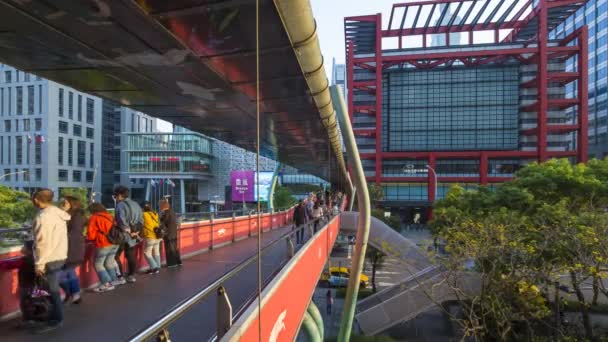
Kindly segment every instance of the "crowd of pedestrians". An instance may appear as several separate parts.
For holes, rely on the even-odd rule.
[[[42,333],[62,327],[64,304],[78,304],[82,302],[81,290],[76,269],[84,262],[86,240],[92,241],[96,248],[94,266],[100,283],[93,291],[100,293],[114,290],[117,286],[136,282],[137,263],[135,250],[140,243],[144,242],[144,255],[149,265],[148,274],[159,274],[161,266],[160,246],[163,241],[168,267],[182,266],[177,243],[177,218],[168,201],[164,199],[160,204],[160,214],[153,210],[149,202],[140,205],[129,198],[129,190],[123,186],[119,186],[113,191],[116,202],[115,215],[111,215],[101,203],[93,203],[87,208],[91,216],[87,218],[82,203],[75,197],[65,196],[57,206],[53,203],[54,193],[48,189],[39,190],[33,194],[32,201],[38,212],[33,221],[33,231],[34,241],[26,243],[23,250],[24,257],[19,272],[19,285],[20,303],[23,319],[22,327],[33,329],[34,333]],[[43,303],[41,298],[48,298],[47,312],[42,313]],[[126,260],[126,268],[122,263],[122,254]],[[60,289],[63,289],[65,296],[62,300]]]
[[[311,193],[304,199],[299,202],[295,209],[293,218],[294,222],[294,229],[306,224],[311,225],[315,234],[318,231],[320,223],[323,218],[329,219],[330,215],[339,213],[343,197],[342,193],[338,192],[332,195],[327,190],[326,192],[316,193]],[[304,240],[304,229],[300,229],[296,231],[296,244],[301,244]]]

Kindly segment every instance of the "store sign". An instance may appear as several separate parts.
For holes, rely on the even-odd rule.
[[[180,161],[180,157],[149,157],[148,160],[152,162],[164,162],[162,161],[171,162],[176,162]]]
[[[250,202],[254,201],[254,171],[232,171],[231,174],[232,201],[235,202]]]

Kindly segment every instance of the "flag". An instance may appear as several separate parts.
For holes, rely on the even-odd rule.
[[[150,180],[150,184],[153,188],[154,187],[156,186],[156,182],[152,179]]]
[[[163,179],[160,179],[159,181],[159,185],[162,186],[163,184]]]
[[[175,187],[175,183],[170,179],[167,179],[167,183],[172,187]]]
[[[36,138],[36,142],[39,143],[44,143],[45,141],[45,140],[44,136],[40,135],[37,135]]]
[[[32,137],[29,135],[27,135],[28,144],[31,144],[32,140]]]

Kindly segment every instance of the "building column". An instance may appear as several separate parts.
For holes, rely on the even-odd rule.
[[[180,209],[181,213],[185,213],[186,212],[185,205],[185,184],[183,179],[181,179],[180,182]]]
[[[376,70],[375,68],[376,87],[375,91],[376,103],[375,107],[376,113],[376,154],[375,177],[375,182],[378,186],[381,180],[382,172],[382,23],[381,14],[376,14],[376,33],[375,62]]]
[[[537,70],[538,97],[537,116],[537,151],[539,162],[544,162],[547,158],[547,127],[546,122],[548,107],[548,101],[547,90],[548,84],[547,80],[548,76],[548,52],[547,41],[548,37],[547,20],[548,15],[547,0],[539,0],[540,13],[539,14],[538,51]]]
[[[586,163],[588,158],[588,28],[585,24],[580,30],[578,36],[578,44],[579,48],[578,63],[577,69],[579,74],[577,94],[578,100],[577,115],[578,123],[577,146],[578,162]]]
[[[487,179],[488,177],[488,157],[486,153],[482,152],[480,159],[480,169],[479,167],[480,172],[480,176],[479,180],[481,185],[487,185],[488,181]]]

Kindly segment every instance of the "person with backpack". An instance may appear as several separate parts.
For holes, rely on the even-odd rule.
[[[129,198],[129,190],[126,186],[119,185],[114,190],[114,197],[116,201],[115,218],[115,223],[117,228],[122,231],[124,238],[124,243],[119,244],[118,250],[115,257],[120,273],[119,278],[124,278],[127,282],[132,283],[136,282],[135,274],[137,270],[136,246],[139,242],[139,235],[143,227],[143,216],[141,208],[136,202]],[[123,251],[128,265],[128,271],[125,278],[124,270],[120,257]]]
[[[119,280],[117,276],[118,268],[115,258],[118,246],[111,243],[108,238],[108,234],[114,225],[114,218],[107,212],[105,207],[100,203],[92,203],[88,209],[91,214],[88,224],[87,231],[87,239],[93,241],[96,247],[96,254],[94,264],[95,269],[100,282],[100,285],[93,290],[100,293],[114,290],[116,285],[120,285],[125,283],[124,279]]]
[[[81,300],[79,279],[76,273],[76,267],[80,266],[84,260],[85,250],[85,241],[84,236],[85,218],[81,203],[76,197],[70,196],[64,196],[62,209],[70,214],[71,218],[67,225],[68,235],[68,256],[62,272],[60,285],[65,294],[64,303],[70,303],[79,304]]]
[[[151,207],[150,202],[146,201],[143,206],[143,229],[142,234],[145,241],[144,255],[150,267],[147,273],[150,274],[156,274],[160,272],[161,263],[160,252],[160,243],[162,240],[162,234],[159,228],[159,216]]]
[[[170,268],[180,266],[182,265],[182,263],[178,247],[178,235],[177,230],[178,226],[176,214],[171,208],[168,200],[164,198],[160,203],[161,216],[160,221],[162,228],[167,234],[163,237],[164,242],[167,267]]]
[[[53,205],[54,192],[49,189],[42,189],[35,192],[31,199],[34,205],[39,211],[33,221],[34,248],[35,272],[38,277],[43,278],[47,281],[52,304],[48,320],[46,325],[37,328],[36,333],[43,333],[54,330],[61,327],[63,323],[63,303],[61,298],[59,282],[59,276],[67,258],[68,250],[68,242],[67,223],[70,219],[70,215],[66,212]]]

